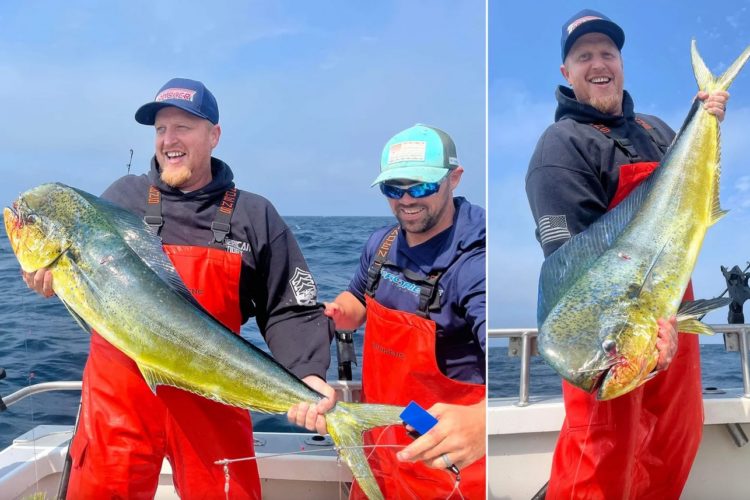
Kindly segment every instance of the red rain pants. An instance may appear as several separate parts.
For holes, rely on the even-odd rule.
[[[172,466],[175,486],[182,499],[224,498],[225,476],[222,466],[213,464],[218,459],[254,456],[252,425],[248,411],[224,405],[172,387],[160,386],[155,396],[147,385],[134,362],[94,332],[91,338],[90,354],[84,372],[81,412],[77,431],[71,445],[72,467],[67,499],[152,499],[155,493],[163,458],[167,456]],[[201,305],[229,328],[239,334],[241,320],[239,301],[240,255],[213,248],[166,245],[165,249],[186,285]],[[255,460],[230,464],[229,498],[261,498],[260,482]]]
[[[364,339],[363,370],[363,398],[366,402],[405,405],[413,400],[426,409],[439,402],[464,405],[475,404],[485,398],[485,386],[457,381],[447,377],[439,370],[435,357],[435,322],[412,314],[387,308],[366,295],[367,324]],[[399,448],[384,447],[368,450],[368,460],[385,499],[445,499],[452,498],[485,499],[485,456],[460,471],[460,492],[454,491],[455,477],[450,471],[430,468],[421,463],[401,463],[395,456]],[[365,444],[409,445],[414,440],[407,435],[403,426],[393,426],[365,432]],[[349,498],[363,499],[365,494],[354,484]]]
[[[610,401],[597,401],[594,396],[563,381],[563,393],[566,415],[553,457],[552,471],[546,498],[550,500],[563,499],[612,499],[665,500],[678,499],[686,482],[701,440],[703,425],[703,414],[699,343],[696,335],[680,333],[678,351],[668,370],[631,392]],[[657,162],[622,165],[617,193],[611,203],[610,209],[622,200],[657,167]],[[692,287],[689,283],[684,300],[693,300]]]

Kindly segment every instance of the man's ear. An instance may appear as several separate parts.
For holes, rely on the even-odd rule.
[[[564,79],[570,84],[569,75],[569,73],[566,67],[565,68],[565,64],[561,64],[560,69],[560,71]]]

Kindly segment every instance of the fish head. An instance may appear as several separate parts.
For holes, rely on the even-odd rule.
[[[646,320],[642,321],[634,320],[626,324],[603,343],[610,347],[611,365],[603,375],[597,389],[597,400],[609,400],[625,394],[636,388],[647,380],[656,365],[658,358],[658,352],[655,347],[658,328],[656,321],[652,317],[651,321]]]
[[[62,186],[53,184],[44,184],[21,194],[10,207],[6,207],[3,212],[5,228],[12,248],[24,272],[33,272],[41,268],[50,267],[71,245],[70,229],[67,218],[62,219],[56,215],[60,212],[59,202],[59,194],[55,191]]]
[[[616,360],[616,352],[611,335],[605,335],[605,341],[600,341],[602,329],[619,331],[621,326],[607,326],[602,323],[608,320],[588,309],[585,313],[570,314],[567,309],[549,316],[540,329],[538,344],[540,354],[563,378],[573,385],[587,392],[593,392],[598,389],[603,378]]]

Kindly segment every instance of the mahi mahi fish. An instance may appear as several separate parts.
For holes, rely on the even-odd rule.
[[[728,299],[697,301],[681,304],[707,229],[725,215],[719,204],[720,151],[718,119],[704,110],[701,101],[695,99],[685,121],[658,168],[620,204],[563,245],[544,262],[540,276],[537,318],[539,326],[539,350],[544,359],[566,380],[602,400],[612,399],[631,391],[652,377],[658,358],[656,343],[658,330],[657,319],[677,316],[678,331],[694,333],[714,333],[698,319],[708,311],[728,303]],[[699,54],[694,39],[691,45],[692,64],[699,89],[708,92],[726,90],[750,56],[749,46],[718,79],[709,71]]]
[[[52,269],[54,291],[82,326],[92,328],[137,363],[145,380],[154,392],[157,385],[173,386],[225,404],[267,413],[286,413],[289,408],[300,402],[318,403],[323,396],[312,389],[262,351],[229,330],[203,311],[187,290],[163,251],[159,238],[152,234],[140,218],[90,194],[61,184],[44,184],[22,194],[4,213],[5,226],[14,252],[24,271],[31,272],[44,267]],[[383,498],[363,452],[362,431],[374,427],[400,423],[400,407],[394,406],[338,402],[326,416],[328,430],[353,475],[369,498]]]

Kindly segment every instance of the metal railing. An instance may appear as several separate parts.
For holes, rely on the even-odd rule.
[[[82,386],[82,381],[56,381],[54,382],[46,382],[27,386],[7,396],[2,396],[2,401],[9,407],[25,398],[37,394],[52,391],[80,391]]]
[[[510,329],[490,329],[488,333],[490,338],[500,338],[509,340],[509,356],[520,356],[521,362],[519,394],[519,399],[516,405],[521,407],[529,405],[530,365],[531,356],[536,350],[536,339],[538,332],[536,328],[514,328]],[[750,399],[750,354],[747,350],[750,346],[750,324],[718,324],[709,326],[718,333],[723,333],[727,351],[739,351],[743,383],[743,396]]]
[[[36,384],[25,387],[7,396],[2,396],[2,401],[9,407],[27,397],[37,394],[53,391],[80,391],[82,387],[82,381],[57,381]],[[348,402],[359,401],[361,393],[361,381],[333,381],[329,383],[337,392],[339,400]]]

